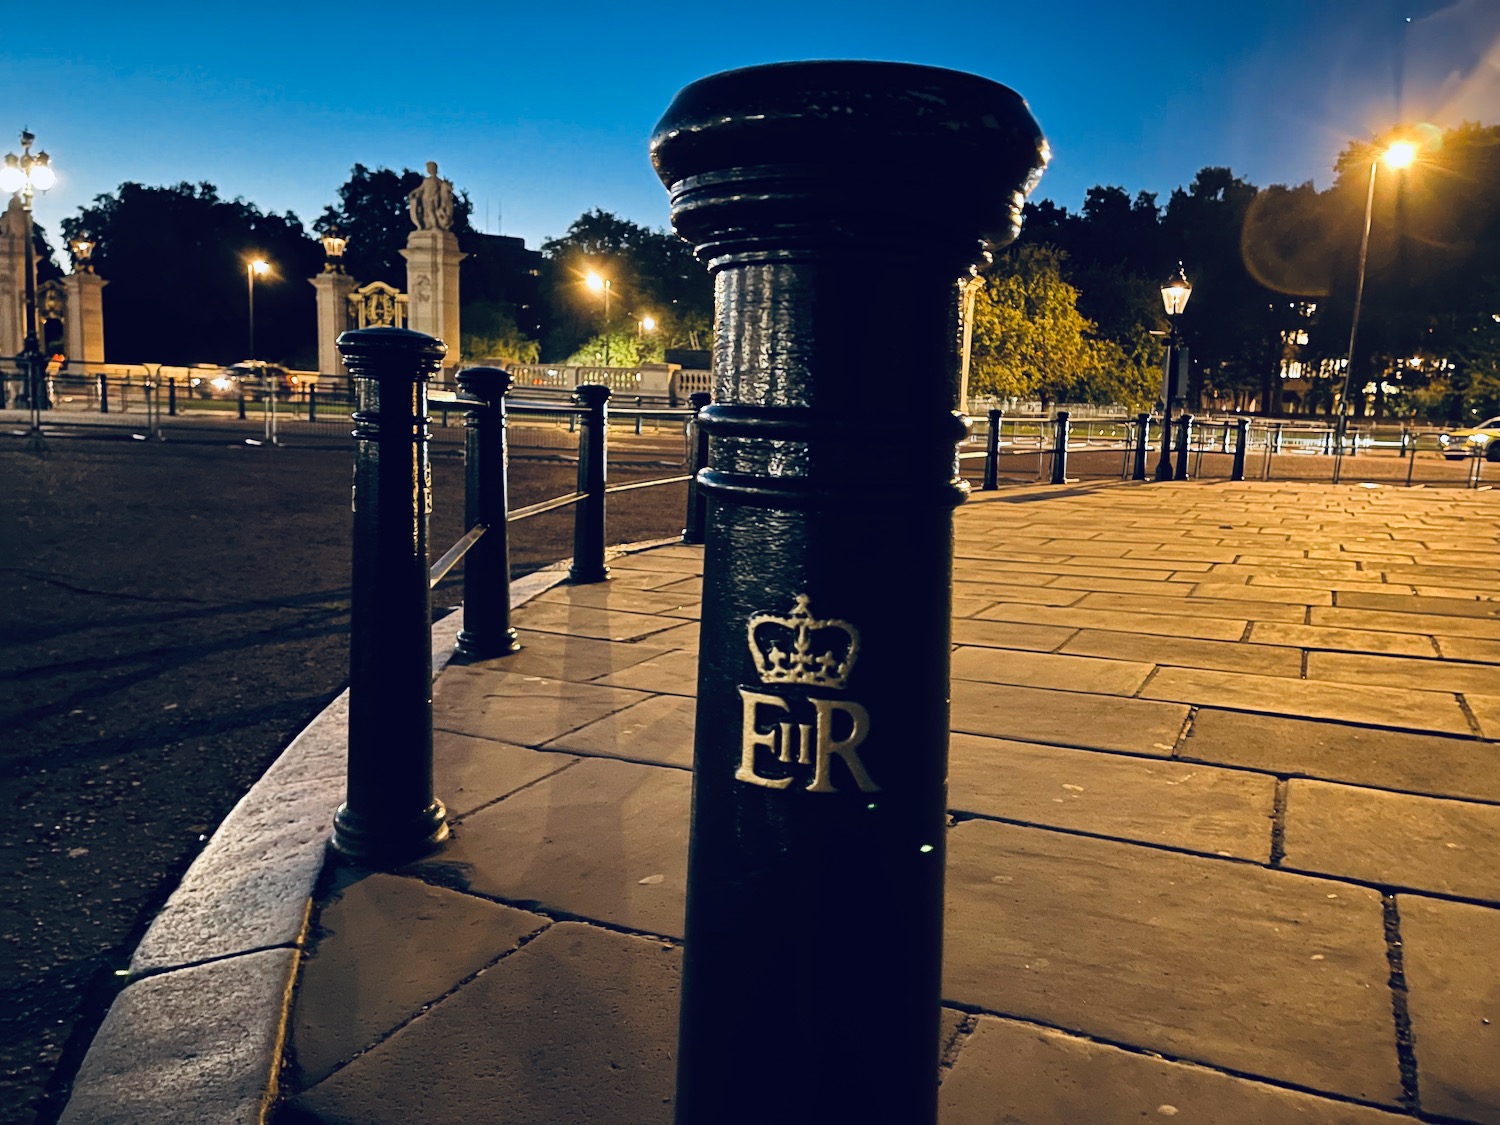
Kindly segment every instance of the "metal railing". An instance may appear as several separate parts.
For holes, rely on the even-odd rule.
[[[982,491],[996,489],[1000,483],[1068,482],[1080,479],[1190,480],[1194,479],[1340,481],[1356,478],[1361,482],[1406,486],[1486,487],[1484,449],[1454,453],[1439,441],[1442,430],[1401,425],[1351,425],[1342,435],[1335,423],[1293,423],[1236,416],[1199,418],[1189,414],[1174,418],[1172,440],[1163,447],[1159,418],[1143,413],[1132,419],[1077,419],[1066,409],[1052,417],[1004,415],[998,408],[973,421],[969,437],[959,453],[960,464],[982,462],[977,482]],[[1164,456],[1169,453],[1170,473],[1162,473]]]

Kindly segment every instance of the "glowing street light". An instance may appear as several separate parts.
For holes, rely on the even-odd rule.
[[[591,291],[603,293],[603,331],[605,348],[604,367],[610,366],[610,304],[612,292],[612,280],[591,270],[585,275],[585,284]]]
[[[255,258],[246,261],[247,281],[248,343],[249,360],[255,360],[254,307],[254,283],[256,275],[265,276],[270,272],[270,264],[263,259]]]
[[[47,192],[57,179],[45,150],[32,155],[30,149],[36,137],[24,128],[20,134],[22,154],[7,153],[0,168],[0,191],[20,198],[24,215],[25,269],[24,290],[26,331],[22,351],[16,358],[26,373],[28,398],[33,432],[40,431],[39,411],[45,389],[41,381],[42,358],[37,334],[34,244],[32,201],[36,191]],[[0,380],[0,406],[4,406],[3,380]]]
[[[1371,160],[1367,196],[1358,263],[1357,281],[1352,314],[1344,382],[1340,398],[1336,455],[1341,458],[1348,417],[1352,412],[1351,393],[1354,353],[1365,282],[1367,258],[1377,171],[1382,162],[1394,170],[1408,168],[1414,161],[1418,151],[1417,146],[1409,141],[1397,141],[1388,146]],[[1338,468],[1336,460],[1333,481],[1338,482]]]
[[[1176,370],[1180,348],[1178,321],[1192,293],[1192,286],[1186,277],[1183,265],[1179,261],[1178,270],[1161,285],[1160,290],[1170,328],[1163,383],[1162,450],[1155,477],[1156,481],[1172,481],[1174,476],[1171,460],[1171,413],[1174,396]]]
[[[657,322],[654,317],[648,314],[641,317],[638,323],[638,338],[647,333],[654,332],[658,326]]]

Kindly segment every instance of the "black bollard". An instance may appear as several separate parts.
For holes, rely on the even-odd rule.
[[[1147,469],[1150,413],[1142,412],[1137,415],[1136,422],[1136,440],[1132,480],[1145,480],[1147,476]]]
[[[98,387],[100,403],[100,414],[108,414],[110,410],[108,382],[108,376],[101,373],[98,377]]]
[[[238,420],[246,420],[247,416],[246,409],[246,401],[243,386],[239,386],[237,401]]]
[[[309,385],[307,393],[308,419],[310,423],[316,422],[317,418],[317,389],[316,385]]]
[[[1059,410],[1056,415],[1054,439],[1054,450],[1051,471],[1051,484],[1059,485],[1067,482],[1067,466],[1068,446],[1070,435],[1070,412]]]
[[[691,455],[689,465],[691,476],[688,486],[687,513],[682,539],[683,544],[700,544],[704,542],[707,507],[707,498],[699,483],[699,473],[708,466],[709,433],[698,423],[698,414],[711,403],[711,395],[705,392],[692,392],[688,398],[694,413],[690,426]]]
[[[458,651],[472,658],[487,658],[516,652],[522,647],[510,620],[510,566],[507,515],[508,477],[507,426],[505,396],[513,382],[511,374],[499,368],[479,367],[460,370],[456,379],[462,393],[481,402],[466,409],[465,511],[466,529],[481,524],[487,529],[464,558],[464,626],[457,636]]]
[[[334,816],[332,847],[366,866],[392,866],[412,859],[436,847],[449,834],[444,807],[432,794],[431,610],[428,539],[431,479],[428,452],[427,382],[439,367],[447,348],[439,340],[407,329],[381,327],[344,332],[336,344],[354,380],[356,394],[353,555],[350,642],[350,686],[346,801]]]
[[[838,1121],[935,1122],[941,956],[953,509],[968,491],[957,475],[959,339],[953,282],[992,245],[1015,237],[1021,204],[1044,159],[1045,143],[1020,96],[977,76],[924,67],[864,62],[806,62],[749,68],[703,79],[680,92],[652,137],[654,166],[670,190],[674,223],[715,277],[714,403],[699,415],[711,438],[711,464],[699,477],[708,502],[676,1106],[677,1125],[823,1125]],[[869,332],[869,292],[900,313]]]
[[[168,415],[175,417],[177,414],[177,385],[175,377],[168,379]]]
[[[1175,478],[1180,481],[1189,479],[1189,448],[1192,437],[1192,425],[1194,418],[1193,414],[1184,412],[1177,420],[1178,435],[1177,456]]]
[[[993,408],[988,411],[987,421],[986,452],[982,490],[998,490],[998,461],[1000,445],[1000,434],[1003,414],[1000,409]]]
[[[580,437],[577,491],[585,496],[575,506],[574,545],[573,558],[569,571],[569,581],[577,585],[605,581],[610,575],[604,561],[607,469],[607,404],[611,391],[606,385],[582,384],[575,389],[574,402],[585,408],[582,433]]]
[[[1250,419],[1242,417],[1236,420],[1237,432],[1232,473],[1232,480],[1241,481],[1245,480],[1246,461],[1249,443]]]

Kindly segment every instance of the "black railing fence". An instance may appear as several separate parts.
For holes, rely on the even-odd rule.
[[[1082,479],[1117,479],[1358,481],[1403,486],[1483,487],[1500,476],[1500,466],[1487,469],[1483,448],[1454,453],[1439,440],[1444,431],[1398,424],[1351,426],[1341,435],[1336,424],[1294,423],[1237,416],[1203,418],[1188,414],[1174,418],[1171,439],[1164,445],[1158,416],[1078,420],[1065,410],[1051,417],[1033,415],[1012,417],[995,408],[974,421],[959,458],[980,490],[993,490],[1003,483],[1060,483]],[[1172,476],[1162,478],[1161,460],[1169,454]]]
[[[333,847],[350,858],[374,866],[402,862],[438,844],[446,834],[443,806],[433,795],[431,769],[431,589],[463,562],[463,627],[457,638],[458,650],[469,658],[490,658],[516,651],[520,642],[511,622],[509,524],[570,506],[574,509],[574,551],[567,580],[576,584],[606,581],[606,498],[610,493],[686,482],[703,464],[692,410],[633,411],[635,425],[645,416],[689,430],[689,473],[610,485],[607,476],[611,391],[598,383],[578,386],[568,404],[511,403],[512,376],[498,368],[470,368],[457,374],[457,391],[429,389],[428,380],[443,352],[440,342],[409,330],[380,328],[345,333],[339,345],[355,375],[355,550],[351,611],[351,673],[347,799],[334,824]],[[540,416],[566,418],[576,437],[578,472],[576,490],[520,508],[508,509],[508,463],[513,420]],[[429,449],[435,412],[462,418],[465,458],[465,532],[433,563],[428,546]],[[702,540],[702,505],[690,491],[684,540]]]

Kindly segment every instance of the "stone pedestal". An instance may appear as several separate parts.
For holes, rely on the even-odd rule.
[[[336,343],[342,333],[356,327],[351,314],[350,296],[358,286],[355,279],[343,273],[329,271],[308,280],[317,292],[316,299],[318,342],[318,371],[324,375],[345,376],[348,372]]]
[[[407,328],[435,337],[447,344],[448,366],[457,366],[460,357],[459,292],[459,264],[467,255],[459,251],[457,238],[451,231],[438,229],[417,229],[409,234],[407,246],[401,253],[407,262]]]
[[[105,359],[102,289],[108,282],[92,272],[75,272],[65,277],[62,282],[66,299],[64,352],[71,363],[103,363]]]

